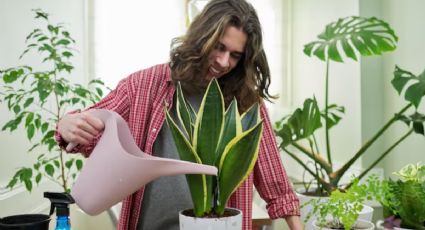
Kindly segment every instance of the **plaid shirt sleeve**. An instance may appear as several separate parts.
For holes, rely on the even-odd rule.
[[[267,208],[269,216],[273,219],[289,216],[300,215],[299,201],[297,196],[293,191],[292,187],[284,169],[278,150],[276,141],[268,114],[264,104],[261,104],[261,114],[264,123],[263,136],[260,147],[260,151],[258,159],[254,169],[254,184],[259,194],[267,203]]]

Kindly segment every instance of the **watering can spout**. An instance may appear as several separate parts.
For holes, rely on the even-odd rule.
[[[120,115],[114,112],[106,110],[93,110],[92,113],[104,122],[105,128],[103,133],[92,153],[86,162],[72,189],[71,194],[77,204],[82,210],[91,215],[97,215],[121,201],[126,197],[137,191],[141,187],[158,177],[183,174],[198,174],[217,175],[217,168],[213,166],[193,163],[185,161],[155,157],[142,152],[135,143],[127,124]]]

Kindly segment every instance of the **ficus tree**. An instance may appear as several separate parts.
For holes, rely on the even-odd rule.
[[[70,80],[73,76],[74,67],[70,59],[78,52],[72,47],[76,44],[69,32],[63,24],[52,24],[47,13],[39,9],[34,10],[35,18],[43,23],[43,27],[34,29],[25,39],[26,48],[21,55],[20,59],[32,52],[36,52],[37,57],[40,57],[40,64],[35,66],[23,65],[0,70],[0,80],[1,84],[0,99],[2,103],[10,112],[10,119],[2,127],[2,131],[15,132],[21,126],[25,131],[27,140],[32,143],[27,153],[37,157],[32,165],[19,167],[8,184],[7,188],[12,188],[19,183],[23,183],[28,191],[32,190],[34,183],[38,185],[43,178],[47,178],[59,184],[65,191],[69,191],[72,183],[83,164],[83,160],[73,155],[68,155],[56,145],[54,137],[56,124],[63,114],[71,109],[82,108],[101,99],[105,89],[103,82],[99,80],[91,80],[87,86],[78,83],[74,83]]]

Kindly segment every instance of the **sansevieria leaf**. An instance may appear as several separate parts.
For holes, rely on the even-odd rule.
[[[228,109],[225,114],[224,126],[223,130],[223,134],[221,137],[220,141],[216,154],[215,164],[218,168],[222,154],[227,144],[237,135],[242,133],[241,120],[240,116],[238,112],[237,101],[234,99],[231,103]]]
[[[177,86],[177,100],[176,104],[177,110],[177,114],[180,121],[184,128],[184,130],[189,138],[189,140],[192,140],[193,134],[193,130],[192,123],[194,123],[194,119],[193,121],[190,113],[190,109],[183,96],[183,94],[180,82],[179,82]]]
[[[324,61],[328,59],[339,62],[343,62],[343,57],[342,52],[347,57],[357,61],[358,59],[358,55],[366,56],[379,55],[384,52],[395,50],[398,38],[391,27],[385,22],[374,17],[368,18],[353,16],[350,17],[342,18],[335,22],[328,24],[325,29],[318,37],[320,39],[307,44],[304,47],[304,53],[309,56],[313,55]]]
[[[222,133],[224,117],[224,100],[218,84],[217,80],[213,79],[210,83],[204,96],[199,109],[195,126],[193,145],[196,151],[199,155],[202,161],[206,164],[213,165],[215,158],[215,153]]]
[[[241,118],[242,122],[243,131],[250,129],[256,125],[260,119],[260,114],[259,107],[258,103],[256,103],[243,114],[242,114]]]
[[[263,126],[261,121],[253,128],[236,137],[231,141],[227,145],[220,161],[219,172],[219,190],[217,206],[215,209],[216,213],[220,215],[224,212],[225,205],[230,196],[244,180],[248,177],[252,170],[258,157],[259,147],[259,143],[261,139]]]
[[[208,196],[207,192],[206,177],[205,175],[186,175],[186,177],[194,206],[194,212],[196,216],[201,216],[208,211],[207,208]],[[198,163],[202,163],[202,162],[184,135],[179,129],[172,119],[167,110],[166,113],[166,121],[169,127],[175,143],[180,159],[191,162]]]

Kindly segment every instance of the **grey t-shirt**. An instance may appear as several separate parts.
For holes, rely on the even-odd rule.
[[[175,176],[165,176],[153,181],[146,185],[142,204],[142,208],[139,221],[137,228],[139,230],[179,230],[179,222],[178,215],[179,211],[192,208],[193,204],[191,198],[189,189],[184,175],[179,175]],[[159,157],[177,159],[179,158],[171,133],[167,124],[164,123],[153,146],[153,155]],[[198,110],[203,96],[199,94],[197,95],[188,96],[187,99],[196,112]],[[176,114],[175,105],[171,109],[171,114],[176,121]]]

